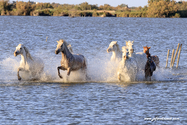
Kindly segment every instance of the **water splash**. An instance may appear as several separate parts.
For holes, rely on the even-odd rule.
[[[67,76],[67,71],[60,71],[62,76],[63,76],[63,79],[59,79],[57,71],[57,67],[60,66],[59,58],[60,57],[52,57],[48,60],[44,60],[45,65],[44,70],[39,76],[38,74],[38,81],[47,82],[87,82],[91,81],[100,82],[118,82],[117,73],[117,71],[119,63],[113,62],[110,61],[107,57],[105,58],[96,58],[88,59],[87,68],[87,74],[90,79],[86,79],[86,75],[80,70],[72,72],[71,72],[70,76]],[[17,78],[17,70],[19,66],[19,59],[15,58],[8,57],[0,62],[0,70],[1,68],[0,76],[0,80],[3,81],[18,81]],[[183,79],[184,76],[183,76],[175,75],[177,72],[174,70],[162,68],[157,68],[155,72],[153,73],[152,80],[156,81],[175,80],[179,79]],[[25,80],[34,80],[31,78],[29,73],[21,72],[20,73],[20,74],[24,81]],[[144,81],[144,72],[142,71],[138,73],[137,72],[136,78],[137,76],[137,81]],[[59,61],[53,61],[55,60],[59,60]],[[127,76],[127,80],[128,82],[128,78]]]

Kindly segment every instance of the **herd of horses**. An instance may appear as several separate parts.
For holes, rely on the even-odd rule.
[[[137,73],[140,72],[144,71],[145,76],[145,80],[151,80],[151,76],[152,76],[154,71],[156,70],[156,66],[159,66],[159,60],[158,56],[151,56],[150,52],[149,54],[149,49],[152,47],[146,47],[148,46],[143,47],[143,52],[139,52],[135,53],[134,50],[134,44],[133,46],[134,41],[126,41],[126,46],[123,46],[121,51],[117,42],[118,41],[112,41],[109,45],[107,52],[112,52],[111,62],[112,61],[120,62],[119,63],[118,69],[117,71],[118,79],[119,81],[123,81],[129,77],[130,81],[135,81]]]
[[[152,56],[149,52],[150,47],[145,46],[144,48],[143,46],[143,52],[134,53],[134,48],[133,41],[126,41],[126,46],[123,46],[121,51],[117,42],[118,41],[112,41],[109,45],[107,52],[112,52],[111,61],[112,62],[117,62],[118,66],[117,74],[119,82],[120,81],[124,81],[128,76],[131,81],[135,81],[136,79],[136,73],[144,71],[145,75],[145,80],[151,80],[151,77],[156,69],[156,66],[159,66],[159,60],[158,56]],[[60,73],[60,70],[67,70],[67,75],[69,76],[72,71],[75,71],[80,70],[84,73],[86,78],[89,78],[86,71],[87,67],[86,60],[84,56],[80,54],[74,54],[70,44],[68,44],[65,40],[61,39],[57,42],[57,48],[56,46],[55,54],[61,53],[62,55],[61,64],[62,65],[57,67],[58,75],[61,79],[63,78]],[[29,72],[32,76],[33,77],[37,76],[42,73],[44,68],[44,64],[42,60],[39,58],[32,56],[31,55],[28,50],[23,44],[19,44],[16,48],[15,53],[14,51],[14,56],[21,55],[21,59],[19,69],[18,67],[17,74],[18,80],[21,80],[21,77],[19,73],[20,71],[25,72]]]

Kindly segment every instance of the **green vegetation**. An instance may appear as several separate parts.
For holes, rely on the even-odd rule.
[[[88,4],[87,2],[82,3],[77,5],[63,4],[52,3],[52,4],[48,3],[44,3],[26,2],[17,1],[12,3],[9,2],[9,0],[0,0],[0,12],[1,16],[5,15],[24,16],[69,16],[76,17],[74,16],[84,17],[88,16],[99,17],[154,17],[158,18],[169,17],[173,17],[177,18],[182,17],[187,17],[187,2],[183,1],[179,2],[176,2],[172,0],[148,0],[148,5],[143,7],[133,7],[129,8],[128,5],[124,4],[118,5],[117,7],[113,7],[107,4],[101,5],[102,6]]]

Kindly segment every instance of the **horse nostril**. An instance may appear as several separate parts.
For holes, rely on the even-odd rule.
[[[55,54],[58,54],[58,51],[55,51]]]

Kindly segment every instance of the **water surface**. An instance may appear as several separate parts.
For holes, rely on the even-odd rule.
[[[83,18],[79,17],[75,18],[63,17],[40,17],[2,16],[0,19],[0,50],[1,54],[0,59],[0,122],[6,124],[99,124],[147,124],[151,123],[160,124],[185,124],[187,121],[187,110],[186,106],[187,102],[187,81],[186,77],[187,61],[186,54],[187,30],[187,20],[180,18],[176,19],[160,18],[107,18],[91,17]],[[119,83],[116,77],[112,71],[112,67],[109,62],[111,54],[106,52],[107,47],[111,41],[118,41],[120,47],[124,46],[127,40],[134,41],[135,52],[143,52],[143,46],[151,46],[150,53],[153,55],[158,55],[160,59],[160,67],[154,73],[152,82],[143,81],[143,74],[139,75],[140,80],[135,82],[125,82]],[[55,55],[56,43],[60,39],[64,39],[72,45],[74,53],[81,53],[87,58],[88,68],[88,73],[92,80],[91,81],[83,81],[75,79],[78,73],[72,73],[68,83],[58,78],[56,68],[60,65],[61,55]],[[34,81],[26,80],[18,81],[16,73],[19,65],[20,56],[14,58],[13,54],[16,46],[20,43],[24,44],[29,50],[32,55],[42,58],[45,64],[44,73],[38,81]],[[180,61],[178,69],[165,69],[166,57],[168,49],[176,49],[178,43],[183,44]],[[155,121],[145,121],[144,118],[157,118],[179,118],[179,120]],[[66,77],[66,72],[61,73]],[[45,40],[48,35],[48,41]]]

